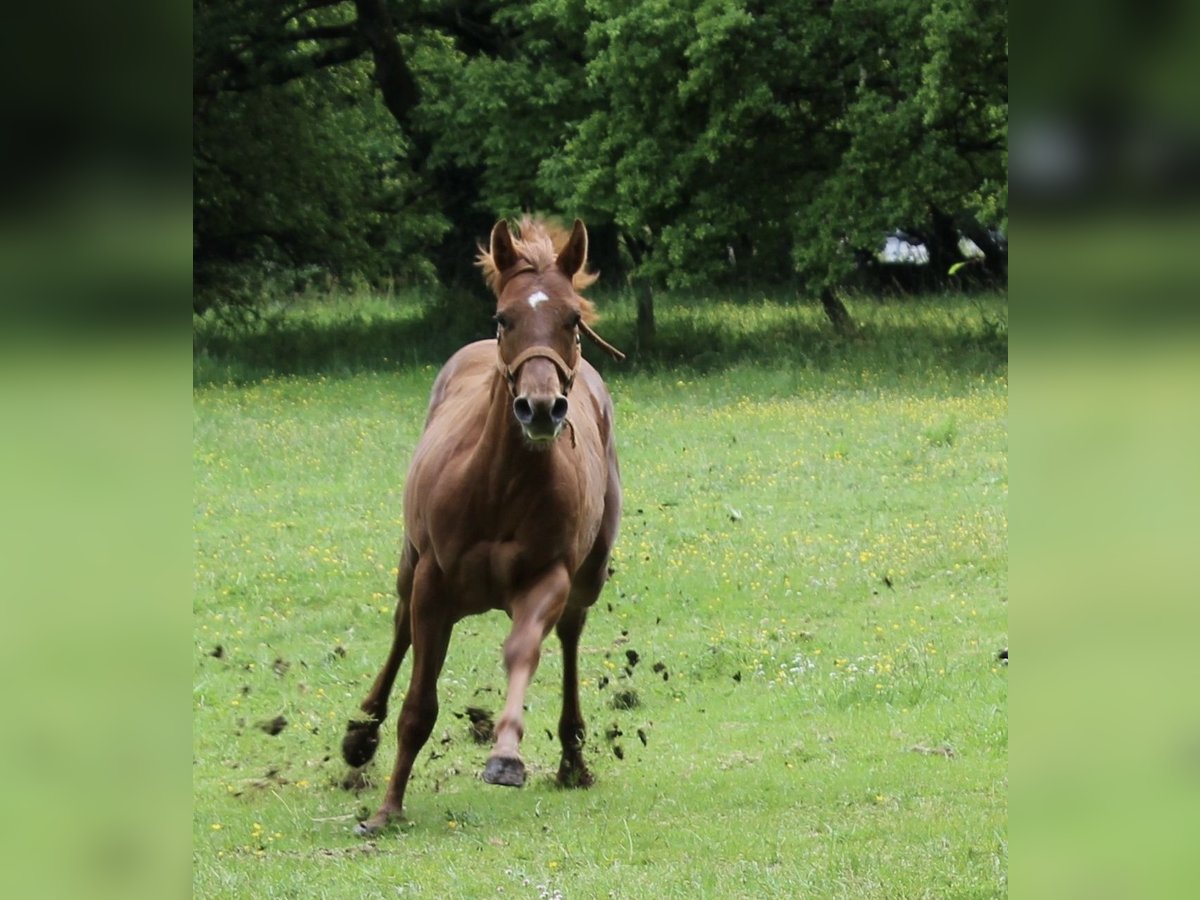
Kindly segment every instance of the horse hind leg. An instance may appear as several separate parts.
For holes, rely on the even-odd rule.
[[[579,695],[578,662],[578,646],[590,607],[597,601],[609,576],[609,559],[619,523],[620,505],[619,483],[614,470],[606,502],[605,517],[601,531],[584,564],[576,574],[565,609],[557,625],[557,632],[563,651],[562,709],[558,731],[562,752],[557,781],[560,786],[569,788],[588,787],[595,781],[584,760],[582,751],[586,732]]]
[[[563,651],[562,710],[558,728],[558,733],[562,749],[562,756],[556,780],[560,786],[569,788],[590,787],[594,780],[583,759],[582,749],[586,733],[579,696],[578,667],[578,645],[587,614],[587,607],[568,606],[559,621],[556,629]]]
[[[342,743],[343,758],[352,769],[359,769],[371,761],[379,745],[379,729],[388,712],[388,701],[398,671],[411,645],[411,604],[413,572],[416,554],[411,544],[407,544],[400,562],[397,584],[398,601],[394,618],[393,639],[388,656],[360,708],[367,715],[367,719],[353,719],[349,721]],[[352,776],[346,780],[347,785],[357,783]]]

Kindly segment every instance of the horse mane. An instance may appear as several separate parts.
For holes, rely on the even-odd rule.
[[[517,255],[532,265],[537,272],[543,272],[554,266],[558,256],[570,236],[570,232],[555,221],[524,214],[518,224],[517,233],[513,233],[513,244]],[[498,270],[489,249],[481,245],[475,263],[481,268],[488,287],[497,295],[502,273]],[[585,289],[598,279],[598,274],[589,271],[586,263],[572,276],[572,287],[577,293]],[[593,304],[585,298],[580,297],[584,322],[595,322],[596,316]]]

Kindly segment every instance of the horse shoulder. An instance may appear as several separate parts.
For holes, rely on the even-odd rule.
[[[440,370],[432,387],[425,425],[409,466],[405,490],[405,508],[410,530],[424,531],[428,510],[446,505],[442,497],[458,493],[457,483],[465,476],[463,471],[466,459],[486,420],[490,393],[489,386],[495,367],[494,341],[481,341],[466,346],[455,353]]]
[[[431,391],[426,424],[427,430],[435,413],[448,399],[464,397],[475,400],[485,407],[488,399],[486,384],[496,366],[495,342],[488,340],[482,340],[467,345],[455,352],[443,366],[436,377]]]

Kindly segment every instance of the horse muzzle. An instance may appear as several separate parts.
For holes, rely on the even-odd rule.
[[[525,438],[532,443],[547,443],[556,439],[566,425],[569,406],[567,397],[563,394],[543,396],[533,396],[522,394],[514,399],[512,407],[514,415],[520,425]]]

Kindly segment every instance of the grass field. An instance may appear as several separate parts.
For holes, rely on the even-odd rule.
[[[413,312],[369,304],[338,320],[301,312],[242,343],[214,329],[198,343],[194,405],[195,586],[193,892],[203,897],[925,897],[993,897],[1007,894],[1007,669],[996,653],[1007,646],[1007,413],[1006,300],[988,297],[853,307],[863,334],[846,342],[828,336],[818,311],[760,301],[661,309],[658,357],[605,370],[616,402],[626,511],[612,579],[584,631],[581,671],[593,789],[556,790],[559,653],[551,638],[530,694],[524,753],[532,778],[519,792],[485,785],[479,778],[488,748],[472,743],[465,707],[498,709],[504,681],[499,651],[508,623],[500,613],[459,623],[441,681],[441,718],[409,784],[406,821],[370,841],[351,835],[355,818],[378,805],[395,748],[394,718],[409,666],[403,667],[369,789],[356,794],[341,789],[340,737],[381,662],[388,644],[404,472],[420,428],[439,346],[416,340]],[[632,339],[632,310],[616,304],[599,330],[620,347]]]

